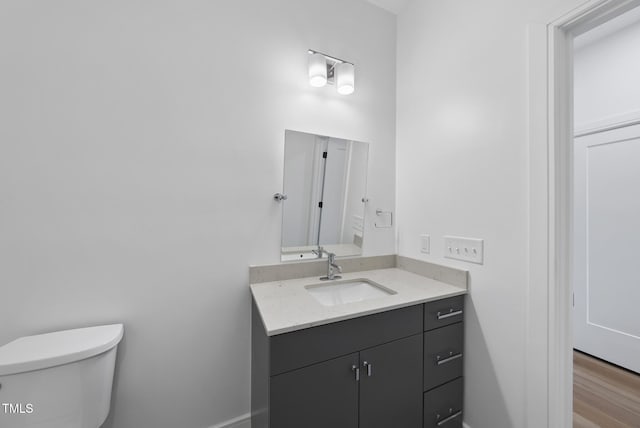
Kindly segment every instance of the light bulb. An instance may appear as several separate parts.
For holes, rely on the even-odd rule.
[[[337,90],[339,94],[346,95],[353,93],[355,87],[354,64],[344,62],[336,65],[336,80]]]
[[[327,81],[327,72],[326,59],[323,54],[314,53],[309,56],[309,82],[311,86],[317,87],[321,87],[326,85]]]

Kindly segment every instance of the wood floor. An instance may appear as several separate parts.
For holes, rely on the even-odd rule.
[[[574,428],[640,428],[640,375],[625,370],[574,350],[574,402],[573,406]]]

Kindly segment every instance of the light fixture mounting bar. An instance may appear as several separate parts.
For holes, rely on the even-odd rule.
[[[353,64],[351,62],[331,56],[322,52],[309,49],[308,52],[310,54],[319,54],[324,56],[328,61],[332,62],[334,66],[338,63],[346,63]]]

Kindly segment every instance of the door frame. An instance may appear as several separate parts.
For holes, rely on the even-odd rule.
[[[573,151],[573,98],[572,53],[573,37],[589,30],[639,5],[640,0],[589,0],[570,11],[555,16],[545,22],[533,23],[528,26],[529,59],[529,265],[527,294],[526,335],[526,379],[525,404],[526,426],[530,428],[562,428],[572,426],[573,363],[572,358],[572,243]]]

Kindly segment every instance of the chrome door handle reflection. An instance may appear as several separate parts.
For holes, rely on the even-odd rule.
[[[437,365],[441,365],[455,360],[460,358],[464,355],[461,353],[457,353],[459,354],[452,355],[448,357],[443,359],[439,356],[436,357],[436,361]]]
[[[459,310],[455,311],[452,309],[447,313],[437,312],[437,319],[440,320],[448,318],[455,316],[460,315],[463,313],[463,310]]]
[[[441,426],[456,418],[462,414],[462,410],[461,410],[457,412],[438,422],[437,421],[437,426]]]
[[[360,368],[356,365],[352,365],[351,369],[355,372],[355,380],[358,381],[360,380]]]
[[[372,376],[372,364],[364,360],[363,365],[367,370],[367,376],[370,377]]]

